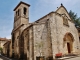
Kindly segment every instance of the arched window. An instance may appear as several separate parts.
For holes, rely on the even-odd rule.
[[[20,14],[20,10],[19,8],[16,12],[16,16],[19,16]]]
[[[16,17],[17,15],[17,10],[16,12]]]
[[[18,17],[20,14],[19,15],[20,11],[18,8]]]
[[[27,10],[28,9],[24,7],[23,10],[23,14],[26,15]]]

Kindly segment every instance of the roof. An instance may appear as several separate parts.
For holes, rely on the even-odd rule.
[[[24,2],[20,1],[20,2],[14,9],[14,11],[22,4],[29,6],[30,6],[30,5]]]
[[[46,17],[52,13],[56,13],[53,11],[49,13],[37,20],[34,22],[37,22]]]
[[[38,22],[52,13],[57,13],[58,15],[62,15],[59,13],[56,12],[62,7],[64,8],[70,18],[69,20],[74,23],[71,19],[71,17],[70,17],[68,12],[66,8],[64,7],[62,3],[61,2],[61,6],[55,11],[53,11],[46,15],[35,21],[36,22]]]
[[[64,7],[62,3],[61,2],[61,6],[55,11],[53,11],[48,14],[47,14],[34,22],[38,22],[52,13],[55,13],[61,16],[62,14],[56,12],[62,7],[63,7],[67,13],[70,18],[69,20],[74,23],[71,19],[71,17],[70,17],[68,12],[66,8]]]
[[[12,42],[10,40],[6,42],[3,46],[7,45],[5,44],[10,44]]]
[[[73,22],[71,19],[71,18],[67,10],[63,5],[61,2],[61,6],[54,12],[56,12],[62,7],[63,7],[70,18],[69,20],[71,20]]]
[[[0,38],[0,41],[8,41],[9,39],[4,38]]]

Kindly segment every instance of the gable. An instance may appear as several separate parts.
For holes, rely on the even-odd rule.
[[[57,13],[61,14],[65,14],[68,18],[68,19],[72,20],[71,19],[66,9],[62,4],[56,11]]]

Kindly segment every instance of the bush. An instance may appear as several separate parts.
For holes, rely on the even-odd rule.
[[[0,49],[1,52],[3,50],[1,46]]]

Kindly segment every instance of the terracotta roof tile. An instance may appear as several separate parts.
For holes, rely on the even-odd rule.
[[[5,38],[0,38],[0,41],[5,41],[10,40]]]

